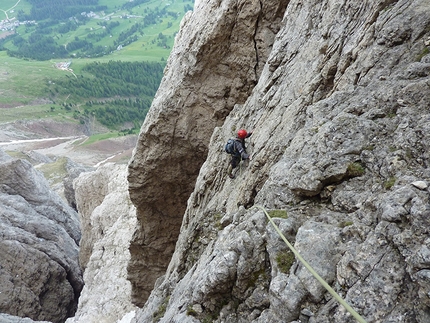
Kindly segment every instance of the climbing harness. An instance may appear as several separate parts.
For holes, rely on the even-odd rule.
[[[320,276],[318,274],[303,258],[299,253],[290,243],[282,233],[278,227],[274,222],[265,209],[266,208],[256,205],[251,208],[258,208],[262,210],[265,214],[269,221],[280,236],[297,258],[310,272],[337,301],[360,323],[367,323],[341,296],[334,291],[324,279]]]

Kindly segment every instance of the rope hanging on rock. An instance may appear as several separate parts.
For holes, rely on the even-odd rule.
[[[329,285],[304,259],[299,253],[290,243],[282,233],[278,227],[274,222],[267,212],[265,208],[260,206],[256,205],[254,207],[261,209],[263,211],[270,222],[279,235],[287,245],[297,258],[309,271],[323,286],[352,316],[360,323],[367,323],[344,299],[332,289]]]

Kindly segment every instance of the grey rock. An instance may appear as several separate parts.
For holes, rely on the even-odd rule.
[[[94,170],[94,168],[78,164],[72,161],[71,159],[67,158],[66,168],[67,172],[67,176],[63,179],[64,193],[65,198],[70,206],[77,211],[75,192],[73,186],[73,182],[81,173],[85,172],[89,172]]]
[[[352,318],[307,271],[296,259],[286,271],[280,255],[289,251],[267,222],[263,214],[251,208],[256,205],[285,210],[289,219],[276,219],[286,236],[321,276],[359,313],[369,322],[428,322],[428,244],[430,208],[428,191],[410,184],[418,181],[429,182],[430,127],[428,106],[430,102],[428,63],[422,56],[428,35],[430,2],[424,0],[402,1],[344,1],[292,1],[285,3],[283,17],[261,72],[254,74],[259,82],[237,97],[238,92],[224,93],[224,99],[211,95],[203,95],[193,87],[196,77],[206,73],[216,74],[220,67],[210,54],[229,48],[228,58],[245,56],[223,41],[204,45],[206,56],[196,56],[202,39],[208,39],[223,21],[223,32],[236,30],[227,24],[232,15],[236,17],[236,27],[252,20],[242,14],[242,2],[196,2],[196,11],[188,16],[181,32],[196,30],[202,34],[200,38],[179,37],[152,111],[142,128],[139,143],[129,169],[130,192],[142,222],[149,226],[137,235],[141,238],[158,231],[151,241],[164,237],[165,228],[149,220],[175,212],[153,212],[158,199],[175,203],[175,210],[184,214],[174,252],[168,267],[141,310],[137,312],[134,322],[154,322],[153,317],[165,306],[159,322],[195,322],[211,316],[217,322],[297,322],[300,318],[313,322],[353,322]],[[221,153],[224,142],[239,128],[254,129],[247,148],[253,157],[249,164],[244,164],[233,182],[226,177],[227,156]],[[213,131],[210,141],[200,140],[208,149],[205,161],[189,156],[182,147],[194,146],[192,135],[200,130]],[[199,117],[198,107],[212,105],[206,116],[220,116],[212,110],[230,99],[237,104],[225,105],[227,117],[215,118],[215,123]],[[192,158],[199,176],[177,177],[176,165],[189,165],[188,158]],[[189,123],[185,129],[179,121],[169,128],[165,122],[186,119],[190,112],[198,120],[205,120],[204,127]],[[196,303],[202,307],[202,313],[186,314]],[[270,1],[262,1],[260,15],[272,6]],[[224,75],[215,79],[207,77],[216,87],[218,80],[229,80]],[[153,180],[161,180],[159,188],[163,193],[154,191]],[[242,74],[232,69],[230,80],[240,78]],[[180,183],[185,189],[173,189],[172,182]],[[309,310],[312,316],[302,314],[303,307]],[[161,134],[159,127],[172,130]],[[172,157],[172,164],[163,161]],[[150,240],[140,239],[143,245]]]
[[[428,186],[428,184],[426,182],[422,181],[415,181],[410,184],[422,190],[426,189]]]
[[[165,74],[150,110],[143,125],[134,154],[129,164],[128,176],[131,199],[137,208],[137,215],[142,227],[134,236],[131,250],[132,256],[129,272],[129,277],[134,287],[136,304],[143,305],[153,287],[156,278],[163,274],[173,253],[186,206],[186,202],[192,191],[201,166],[208,153],[208,144],[214,127],[221,125],[226,117],[235,106],[245,103],[260,76],[271,50],[272,44],[281,24],[287,1],[245,1],[227,0],[221,5],[215,1],[210,3],[196,2],[193,12],[189,12],[184,18],[181,24],[181,29],[176,37],[176,44],[171,53],[165,69]]]
[[[0,272],[0,312],[22,317],[28,317],[34,320],[46,320],[54,322],[64,322],[67,317],[73,314],[76,309],[78,297],[83,285],[82,274],[78,262],[78,245],[80,238],[80,229],[77,213],[70,208],[56,193],[52,192],[43,176],[27,161],[1,157],[0,166]]]
[[[28,156],[29,160],[33,165],[41,163],[49,163],[53,162],[53,160],[47,156],[35,151],[30,151],[23,154],[26,154]]]
[[[81,243],[84,247],[79,251],[85,255],[90,254],[90,258],[85,263],[85,271],[84,276],[85,284],[79,299],[79,305],[74,317],[68,319],[66,323],[89,322],[117,323],[123,317],[122,323],[129,322],[131,318],[127,319],[126,316],[133,316],[132,312],[138,309],[131,303],[131,284],[127,279],[127,266],[130,259],[129,245],[137,222],[135,207],[131,204],[128,194],[128,187],[126,179],[126,165],[116,165],[109,163],[99,167],[96,171],[83,173],[74,182],[77,194],[78,207],[81,212],[82,227],[88,232],[82,236]],[[102,202],[98,205],[89,209],[80,206],[79,202],[89,198]],[[94,183],[103,184],[104,180],[104,198],[98,197],[99,192],[94,192]]]

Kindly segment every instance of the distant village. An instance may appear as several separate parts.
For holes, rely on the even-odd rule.
[[[13,18],[2,20],[0,22],[0,31],[14,31],[18,26],[23,25],[30,25],[37,24],[37,22],[33,20],[20,21],[14,17]],[[94,12],[90,11],[91,12],[82,12],[81,15],[89,18],[100,19],[109,20],[113,17],[111,13],[111,15],[104,16],[104,12],[102,12],[102,17]],[[130,15],[127,15],[123,16],[118,16],[121,18],[142,18],[142,16]],[[9,12],[11,13],[15,12],[13,10]],[[69,18],[73,20],[73,17]]]
[[[15,17],[11,17],[13,18],[5,19],[0,21],[0,31],[13,31],[18,27],[21,25],[32,25],[37,24],[37,22],[33,20],[20,21]],[[91,11],[92,12],[86,13],[88,12],[82,12],[81,15],[90,18],[100,19],[100,16]],[[14,10],[11,10],[10,13],[14,13]]]
[[[32,21],[28,20],[20,22],[16,17],[11,18],[3,20],[0,21],[0,31],[13,31],[18,27],[21,25],[30,25],[37,24],[36,21],[32,20]],[[82,12],[81,15],[90,18],[100,19],[100,16],[91,11],[92,12]],[[11,14],[15,11],[11,10],[10,12]]]
[[[21,25],[29,25],[36,24],[36,21],[23,21],[21,22],[14,17],[13,18],[2,20],[0,22],[0,31],[14,31],[15,29],[16,28]]]
[[[20,25],[19,21],[14,18],[10,19],[2,20],[0,22],[0,30],[3,31],[9,31],[13,30]]]

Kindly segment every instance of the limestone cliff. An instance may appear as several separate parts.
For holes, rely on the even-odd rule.
[[[430,2],[426,0],[325,0],[321,1],[299,0],[211,0],[195,2],[195,11],[185,17],[166,68],[164,78],[143,127],[128,172],[130,196],[137,209],[139,228],[133,237],[128,275],[133,287],[133,302],[142,307],[133,322],[353,322],[352,318],[324,289],[297,260],[291,263],[288,249],[267,221],[262,211],[252,207],[259,204],[270,210],[281,230],[319,274],[369,322],[430,322],[430,206],[429,202],[430,124]],[[234,181],[228,178],[226,171],[229,158],[222,150],[224,143],[240,128],[253,129],[254,133],[248,140],[253,159],[241,167]]]

